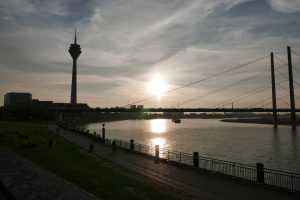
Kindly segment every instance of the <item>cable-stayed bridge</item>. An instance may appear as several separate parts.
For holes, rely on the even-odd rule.
[[[120,108],[87,108],[79,109],[81,108],[73,109],[69,109],[67,108],[63,109],[59,109],[59,111],[64,112],[75,112],[73,113],[80,112],[104,112],[102,113],[109,112],[209,112],[238,112],[255,112],[260,113],[269,112],[273,112],[273,108],[150,108],[136,109],[124,108],[118,107]],[[291,108],[280,108],[275,111],[277,112],[283,112],[281,113],[291,112]],[[300,112],[300,109],[295,109],[295,112]]]
[[[293,72],[299,77],[300,69],[294,66],[292,62],[292,56],[300,57],[300,52],[292,50],[287,46],[287,62],[278,55],[281,52],[276,52],[251,61],[247,63],[223,70],[200,79],[169,90],[164,92],[164,94],[175,92],[199,83],[205,83],[211,79],[215,79],[220,78],[225,74],[235,72],[260,61],[269,59],[269,67],[264,70],[256,74],[252,74],[239,80],[226,85],[221,84],[221,87],[209,91],[193,97],[189,97],[185,100],[177,103],[177,108],[154,108],[132,109],[128,108],[132,105],[137,105],[155,98],[157,96],[149,96],[122,106],[111,108],[79,109],[81,108],[60,108],[60,112],[272,112],[275,123],[277,120],[277,112],[290,112],[292,121],[296,122],[296,112],[299,112],[299,109],[296,109],[295,99],[300,99],[300,97],[294,91],[294,85],[299,86],[300,84],[296,79],[294,81]],[[240,94],[222,100],[218,103],[213,104],[209,107],[191,108],[182,108],[190,103],[198,101],[212,95],[217,94],[230,89],[238,85],[242,85],[250,81],[255,81],[259,79],[271,79],[271,81],[263,85],[258,84],[258,87],[252,87],[247,90],[243,90]],[[256,102],[252,101],[251,105],[244,107],[234,108],[234,104],[243,100],[253,97],[258,94],[263,94],[264,98],[262,99],[258,99]],[[276,88],[283,90],[286,94],[280,96],[276,94]],[[283,108],[278,108],[277,102],[287,105]],[[288,74],[282,72],[282,69],[288,69]],[[279,75],[280,80],[275,81],[275,74],[277,79]],[[282,85],[288,82],[288,88]],[[275,62],[280,64],[275,66]],[[271,95],[267,95],[271,90]],[[228,105],[232,107],[228,109]],[[270,108],[266,106],[271,105]]]

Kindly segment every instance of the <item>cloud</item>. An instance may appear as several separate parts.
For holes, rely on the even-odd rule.
[[[291,1],[278,7],[275,1],[247,0],[216,0],[212,1],[204,0],[155,0],[151,1],[131,0],[108,0],[96,1],[92,0],[42,1],[23,1],[13,0],[0,2],[0,24],[2,28],[0,34],[0,69],[1,95],[9,91],[17,91],[30,90],[34,97],[49,100],[68,102],[70,98],[70,91],[72,64],[71,58],[67,50],[73,41],[75,27],[77,27],[77,38],[82,50],[78,63],[78,97],[81,102],[87,102],[92,106],[119,106],[135,100],[143,99],[150,94],[146,89],[147,82],[157,73],[162,75],[171,88],[175,88],[258,58],[291,44],[299,48],[300,42],[299,13],[294,11],[287,13],[283,7],[290,7]],[[269,68],[269,59],[242,70],[191,86],[182,90],[168,94],[158,103],[155,99],[144,102],[146,106],[169,106],[186,99],[216,89],[221,85],[226,85]],[[188,104],[188,106],[210,105],[212,103],[240,93],[247,88],[255,87],[268,81],[268,79],[248,82],[207,98],[202,101]]]
[[[279,12],[288,13],[299,12],[300,10],[300,1],[298,0],[268,0],[273,9]]]

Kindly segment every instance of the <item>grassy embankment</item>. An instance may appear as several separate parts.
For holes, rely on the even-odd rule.
[[[45,125],[35,123],[23,122],[0,122],[0,144],[9,148],[17,153],[63,178],[73,183],[95,195],[104,199],[176,199],[188,199],[189,195],[186,196],[180,192],[162,184],[136,173],[114,164],[99,157],[89,153],[85,150],[67,141],[63,138],[49,131]],[[54,142],[53,149],[48,149],[48,141],[51,138]],[[18,133],[8,133],[8,130],[14,130]]]

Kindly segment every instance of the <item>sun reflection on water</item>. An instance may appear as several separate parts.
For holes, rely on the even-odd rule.
[[[166,130],[166,120],[164,119],[154,119],[156,120],[151,120],[151,132],[156,133],[162,133],[166,132],[167,128]]]
[[[166,139],[164,138],[154,138],[152,139],[151,140],[150,145],[152,146],[159,145],[160,148],[163,148],[164,147],[166,143]]]

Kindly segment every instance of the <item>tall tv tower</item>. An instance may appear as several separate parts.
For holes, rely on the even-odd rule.
[[[70,45],[69,50],[70,55],[72,56],[73,62],[72,78],[71,95],[71,104],[77,104],[77,60],[80,54],[81,54],[81,50],[80,45],[77,44],[76,30],[75,28],[75,32],[74,43]]]

